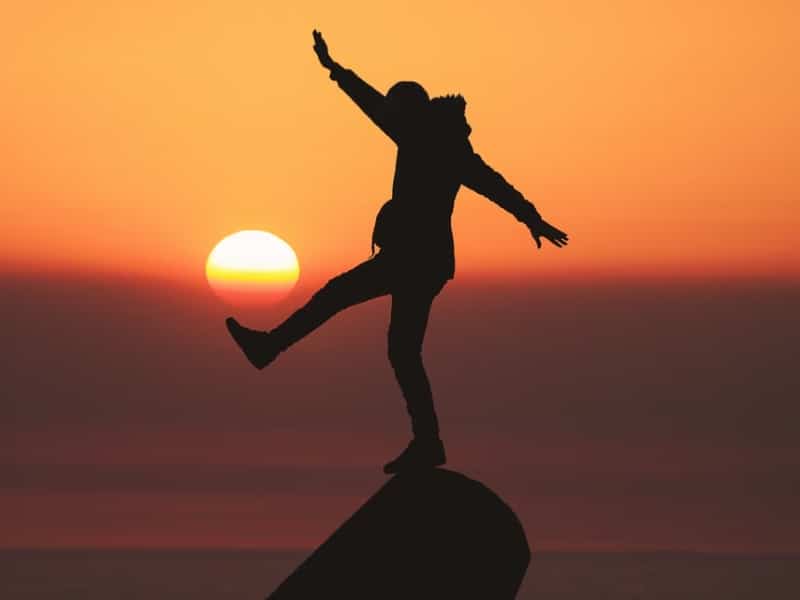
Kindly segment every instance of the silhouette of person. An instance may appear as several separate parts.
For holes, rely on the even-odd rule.
[[[414,437],[404,451],[383,467],[386,473],[439,466],[447,462],[428,378],[424,369],[421,352],[432,301],[454,275],[454,250],[451,219],[456,193],[462,184],[492,200],[526,225],[540,249],[542,237],[559,248],[568,242],[567,234],[544,221],[530,202],[474,152],[468,139],[471,131],[464,114],[466,102],[460,95],[431,98],[419,83],[404,80],[393,85],[384,96],[352,71],[333,61],[321,33],[314,31],[314,49],[322,66],[330,71],[330,77],[398,147],[391,199],[380,209],[373,232],[373,257],[330,280],[308,302],[272,331],[257,331],[242,326],[232,317],[226,320],[227,329],[252,364],[261,370],[281,353],[343,309],[383,295],[391,295],[391,315],[388,336],[388,357],[408,407]],[[374,255],[375,243],[381,250]]]

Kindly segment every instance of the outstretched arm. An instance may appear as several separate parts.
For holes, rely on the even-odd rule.
[[[541,238],[543,237],[558,247],[566,245],[568,241],[568,237],[566,233],[554,227],[543,220],[534,206],[499,173],[493,169],[476,153],[472,152],[471,147],[463,173],[462,180],[464,185],[476,192],[485,196],[503,208],[528,227],[538,247],[541,248]]]
[[[330,78],[337,82],[339,86],[380,129],[396,142],[399,132],[386,110],[386,97],[362,79],[352,70],[346,69],[332,59],[325,41],[320,31],[314,30],[313,35],[315,44],[313,48],[321,64],[330,71]]]

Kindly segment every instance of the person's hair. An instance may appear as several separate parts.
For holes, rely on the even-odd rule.
[[[466,107],[466,101],[461,94],[446,94],[448,95],[434,97],[431,101],[434,106],[441,107],[450,107],[455,110],[459,111],[463,113]]]
[[[436,120],[442,130],[456,134],[469,136],[471,132],[471,128],[465,118],[466,101],[461,94],[450,94],[443,96],[435,97],[430,100],[430,104],[433,118]]]

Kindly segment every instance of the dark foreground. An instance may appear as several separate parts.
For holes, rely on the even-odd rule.
[[[53,598],[91,600],[120,599],[216,600],[221,599],[261,600],[285,578],[308,553],[301,552],[230,551],[59,550],[55,551],[0,551],[0,597],[17,600]],[[643,600],[676,598],[706,600],[752,599],[767,600],[800,597],[800,557],[768,558],[682,554],[536,553],[535,549],[519,596],[521,600],[545,599],[574,600],[589,598]]]

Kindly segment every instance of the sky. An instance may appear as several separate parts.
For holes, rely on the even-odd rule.
[[[800,552],[796,522],[798,382],[791,356],[799,334],[795,312],[800,294],[798,119],[796,12],[790,2],[618,2],[369,3],[165,2],[114,3],[82,0],[10,4],[0,25],[0,160],[1,310],[8,318],[0,372],[6,391],[0,404],[0,514],[4,547],[314,547],[382,483],[379,466],[407,443],[407,419],[385,355],[388,299],[347,310],[262,373],[250,370],[226,336],[222,321],[229,312],[204,281],[205,258],[219,240],[238,229],[267,229],[292,244],[300,262],[300,282],[289,298],[257,318],[272,327],[328,278],[368,257],[372,217],[390,193],[395,149],[329,80],[312,53],[311,29],[324,32],[334,58],[383,90],[399,79],[416,79],[433,94],[464,93],[474,148],[531,200],[546,219],[570,233],[569,247],[536,249],[525,229],[490,201],[462,189],[453,215],[458,273],[434,305],[425,351],[452,466],[489,484],[519,513],[534,549],[678,548],[752,552]]]

